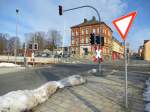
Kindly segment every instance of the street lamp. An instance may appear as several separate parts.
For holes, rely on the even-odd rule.
[[[15,59],[15,63],[16,65],[17,53],[17,43],[18,31],[18,21],[19,13],[19,9],[17,7],[16,12],[16,36],[15,43],[14,47],[15,45],[14,52]]]
[[[92,9],[97,13],[99,21],[99,34],[100,40],[99,49],[101,49],[101,43],[102,45],[101,38],[101,33],[100,35],[101,31],[101,26],[100,28],[101,20],[100,15],[98,11],[95,7],[89,5],[81,6],[69,9],[65,10],[63,8],[60,4],[59,7],[59,14],[60,16],[64,14],[62,13],[69,11],[78,9],[87,7]],[[98,63],[99,69],[97,70],[101,73],[102,73],[101,64],[100,58],[98,56]]]

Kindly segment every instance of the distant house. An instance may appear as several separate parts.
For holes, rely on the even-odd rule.
[[[150,40],[144,40],[144,60],[150,60]]]
[[[144,51],[144,46],[143,45],[139,47],[138,51],[138,55],[142,60],[144,57],[144,53],[143,55]]]
[[[122,59],[124,56],[124,45],[120,42],[114,37],[112,39],[112,60]]]

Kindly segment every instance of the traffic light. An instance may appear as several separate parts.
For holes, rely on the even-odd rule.
[[[16,9],[16,13],[19,13],[19,9]]]
[[[104,46],[104,37],[99,38],[101,37],[100,36],[96,36],[96,40],[95,38],[96,42],[96,44],[101,44],[101,46]]]
[[[34,43],[34,50],[38,50],[38,43]]]
[[[95,35],[96,34],[92,33],[90,35],[90,41],[91,45],[95,44]]]
[[[100,44],[100,36],[96,36],[96,44]]]
[[[32,44],[29,44],[29,49],[32,49]]]
[[[59,5],[59,15],[62,15],[63,14],[63,10],[61,5]]]

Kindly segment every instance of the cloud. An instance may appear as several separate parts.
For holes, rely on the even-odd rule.
[[[20,24],[20,31],[22,36],[24,31],[24,33],[36,31],[47,31],[50,29],[55,29],[59,30],[63,35],[64,33],[64,25],[65,27],[65,38],[64,40],[67,44],[70,43],[70,27],[77,24],[81,23],[83,20],[83,18],[88,17],[86,18],[90,19],[95,15],[96,17],[96,13],[92,10],[88,8],[86,8],[70,12],[66,12],[63,16],[59,16],[58,13],[58,5],[62,4],[65,9],[71,8],[83,5],[89,5],[93,6],[98,9],[101,15],[102,20],[111,25],[112,19],[120,15],[124,12],[127,7],[126,3],[120,0],[65,0],[61,1],[47,0],[26,0],[22,1],[18,0],[11,2],[11,6],[9,3],[8,5],[9,0],[6,0],[6,2],[3,1],[2,7],[0,9],[2,8],[3,10],[3,15],[9,18],[12,18],[12,23],[13,21],[15,25],[15,12],[14,12],[17,7],[20,9],[20,14],[19,18]],[[6,24],[6,32],[10,30],[8,29],[11,28],[15,32],[15,28],[13,24],[8,25],[7,21],[4,21],[4,24]],[[0,23],[3,23],[2,19],[1,21],[0,19]],[[8,7],[7,10],[5,10],[7,6]]]

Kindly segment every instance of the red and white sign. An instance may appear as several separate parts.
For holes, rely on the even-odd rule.
[[[136,12],[132,12],[129,14],[124,16],[117,19],[113,21],[113,23],[115,27],[121,36],[123,40],[126,40],[126,37],[128,32],[135,17],[137,13]]]
[[[93,60],[94,62],[98,61],[98,57],[102,63],[103,62],[102,55],[102,49],[97,49],[95,46],[96,56],[93,56]]]
[[[100,49],[101,50],[96,50],[96,56],[97,60],[99,58],[101,58],[101,54],[102,50]]]

